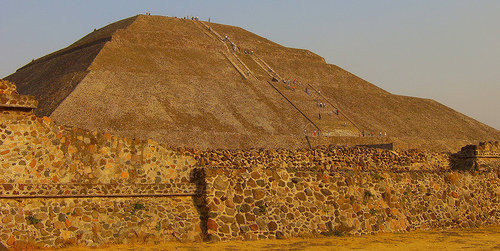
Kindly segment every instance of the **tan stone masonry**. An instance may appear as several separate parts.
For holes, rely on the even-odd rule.
[[[397,151],[353,147],[322,146],[309,150],[260,149],[199,151],[194,149],[172,149],[150,140],[144,141],[117,137],[107,133],[93,132],[57,125],[48,118],[34,117],[29,104],[22,106],[0,107],[0,243],[7,247],[21,247],[28,245],[55,247],[70,245],[99,245],[107,243],[117,243],[180,240],[210,240],[281,238],[296,236],[359,234],[407,231],[440,227],[467,227],[500,223],[500,165],[496,162],[478,162],[477,168],[455,170],[452,162],[454,155],[417,150]],[[486,143],[473,148],[492,157],[496,151],[497,143]],[[17,95],[12,84],[0,82],[1,95]]]

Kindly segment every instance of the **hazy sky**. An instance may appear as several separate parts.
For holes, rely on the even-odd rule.
[[[374,0],[359,1],[347,0],[343,1],[321,0],[308,1],[292,0],[227,1],[217,0],[182,1],[150,0],[75,0],[71,1],[55,0],[0,0],[0,78],[9,75],[31,60],[67,46],[93,30],[118,20],[149,11],[153,14],[176,16],[196,15],[205,20],[210,17],[212,21],[241,27],[285,46],[308,49],[325,58],[327,62],[341,67],[394,94],[431,98],[500,130],[500,1],[464,0],[442,1],[415,0],[411,1],[395,0],[378,1]]]

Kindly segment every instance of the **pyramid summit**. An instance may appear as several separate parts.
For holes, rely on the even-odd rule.
[[[39,101],[37,115],[50,117],[59,124],[112,133],[129,138],[151,138],[170,145],[200,148],[300,148],[312,144],[346,143],[359,144],[370,142],[396,142],[403,147],[430,147],[453,148],[477,141],[500,139],[499,131],[432,100],[392,94],[332,64],[327,64],[323,58],[307,50],[285,47],[238,27],[187,19],[160,16],[140,15],[116,22],[93,32],[65,48],[33,61],[5,79],[16,83],[21,94],[32,95]]]

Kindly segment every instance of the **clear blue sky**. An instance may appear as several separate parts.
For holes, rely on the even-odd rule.
[[[215,22],[239,26],[285,46],[308,49],[323,57],[330,63],[335,64],[395,94],[431,98],[500,130],[500,1],[468,0],[440,1],[420,0],[416,1],[392,0],[341,1],[325,0],[306,1],[292,0],[223,1],[219,0],[180,1],[150,0],[135,1],[129,0],[75,0],[69,1],[57,0],[0,0],[0,77],[5,77],[31,60],[65,47],[93,30],[124,18],[149,11],[153,14],[176,16],[196,15],[205,20],[209,17]]]

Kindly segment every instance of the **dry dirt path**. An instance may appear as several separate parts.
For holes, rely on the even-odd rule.
[[[365,236],[331,237],[308,239],[300,239],[296,238],[284,240],[239,241],[222,242],[212,243],[186,243],[172,242],[155,245],[150,244],[144,245],[139,244],[119,245],[114,245],[101,248],[79,248],[57,249],[60,250],[78,250],[82,251],[95,250],[156,250],[462,250],[466,249],[471,250],[500,250],[500,226],[493,226],[493,227],[470,229],[456,229],[440,231],[423,231],[407,233],[391,233]]]

